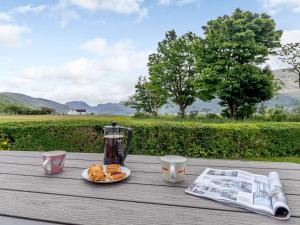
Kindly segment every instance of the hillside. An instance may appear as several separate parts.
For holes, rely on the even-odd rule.
[[[135,110],[131,108],[127,107],[122,103],[111,103],[99,104],[95,106],[91,106],[86,103],[82,101],[71,101],[71,102],[64,103],[72,108],[82,108],[87,110],[87,112],[97,114],[117,115],[127,115],[134,114],[135,112]]]
[[[110,103],[100,104],[92,106],[82,101],[71,101],[63,104],[45,99],[39,98],[35,98],[22,94],[5,92],[0,94],[0,104],[10,103],[21,104],[33,108],[47,107],[55,109],[56,112],[60,113],[64,113],[68,112],[70,108],[82,108],[87,110],[87,112],[97,114],[122,115],[130,115],[135,113],[135,110],[125,106],[122,102],[118,103]],[[286,71],[278,70],[274,72],[275,76],[283,82],[283,87],[275,97],[265,103],[269,107],[274,107],[277,105],[283,106],[287,109],[291,109],[296,106],[300,106],[300,90],[297,83],[296,84],[297,76]],[[215,99],[209,102],[205,102],[198,100],[191,106],[187,108],[187,113],[193,111],[214,113],[218,113],[223,109],[218,103],[218,99]],[[160,109],[160,113],[165,114],[177,114],[179,108],[173,104],[167,104]]]
[[[289,109],[290,109],[296,106],[300,106],[300,90],[297,81],[297,75],[287,71],[283,70],[278,70],[274,71],[274,73],[277,78],[282,81],[283,84],[282,88],[277,95],[267,102],[267,106],[272,107],[276,105],[281,105]]]
[[[19,104],[24,105],[31,108],[37,108],[46,107],[54,109],[57,113],[66,113],[70,108],[69,106],[53,101],[45,99],[31,97],[23,94],[17,93],[2,92],[1,94],[0,92],[0,102],[2,102],[5,104]]]

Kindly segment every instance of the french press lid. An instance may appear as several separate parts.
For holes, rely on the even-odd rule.
[[[106,129],[105,128],[117,129],[121,128],[121,126],[117,126],[117,122],[115,121],[114,121],[110,124],[112,125],[107,125],[102,128]]]
[[[103,127],[104,131],[104,138],[114,138],[112,139],[118,138],[122,138],[124,137],[121,132],[121,129],[124,127],[118,126],[117,125],[117,124],[114,120],[111,125],[105,126]]]

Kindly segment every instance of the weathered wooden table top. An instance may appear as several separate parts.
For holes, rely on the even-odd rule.
[[[129,225],[144,224],[185,224],[189,225],[198,224],[213,224],[232,225],[255,224],[259,225],[268,224],[300,224],[300,165],[291,163],[238,161],[226,160],[188,159],[187,166],[188,173],[185,182],[173,185],[162,180],[159,157],[143,156],[129,156],[126,160],[126,166],[131,169],[132,175],[125,181],[113,184],[93,184],[83,180],[81,176],[82,170],[86,168],[92,163],[102,159],[102,154],[74,153],[67,153],[65,172],[50,176],[45,175],[41,165],[42,161],[41,152],[9,151],[0,151],[0,224],[15,224],[28,225],[57,223],[58,224],[125,224]],[[271,171],[278,171],[284,186],[289,206],[291,210],[291,218],[287,221],[281,221],[244,210],[224,205],[213,201],[195,197],[184,193],[185,188],[207,167],[211,167],[228,169],[235,168],[266,175]]]

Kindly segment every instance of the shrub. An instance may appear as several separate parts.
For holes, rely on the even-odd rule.
[[[137,112],[132,116],[135,118],[149,118],[150,117],[149,114],[148,114],[144,112]]]
[[[271,120],[276,121],[282,121],[286,120],[287,116],[288,116],[286,112],[285,112],[283,107],[276,106],[275,108],[271,108],[269,111],[270,116]]]
[[[238,123],[206,124],[191,122],[173,122],[175,121],[164,122],[160,120],[149,120],[125,120],[121,125],[128,126],[133,129],[133,133],[132,146],[130,154],[146,154],[153,155],[176,154],[192,157],[235,158],[244,158],[262,156],[300,156],[300,123],[277,122],[261,123]],[[9,137],[15,141],[10,143],[10,149],[21,150],[46,150],[61,149],[69,151],[92,152],[103,152],[103,146],[102,127],[110,123],[106,120],[69,120],[65,121],[51,121],[27,122],[3,123],[0,130],[2,137]]]
[[[207,113],[205,117],[209,119],[219,119],[222,117],[220,115],[213,113]]]

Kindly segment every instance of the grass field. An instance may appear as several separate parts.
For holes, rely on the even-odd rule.
[[[196,127],[209,125],[210,126],[224,129],[232,129],[230,128],[239,129],[247,129],[247,127],[258,127],[266,125],[274,127],[279,125],[288,129],[288,127],[300,126],[300,122],[253,122],[249,121],[213,120],[182,119],[179,119],[176,117],[151,118],[141,119],[125,116],[108,116],[103,115],[99,116],[94,115],[84,116],[53,115],[20,116],[13,116],[0,116],[0,125],[6,126],[7,125],[14,127],[23,124],[28,124],[31,126],[37,123],[39,127],[40,126],[51,124],[62,125],[66,124],[71,125],[73,124],[78,125],[86,125],[91,123],[96,124],[99,120],[99,123],[109,125],[113,121],[117,121],[120,125],[124,124],[127,125],[134,124],[140,126],[146,126],[150,125],[152,126],[165,124],[163,125],[168,126],[176,126],[176,124],[180,126],[189,127]],[[264,157],[260,156],[254,157],[252,156],[246,159],[255,160],[280,161],[300,163],[300,157],[296,156],[280,157]]]
[[[171,116],[165,116],[154,118],[137,118],[130,116],[108,115],[0,115],[0,123],[27,122],[42,121],[47,122],[47,121],[51,122],[70,121],[106,121],[109,123],[112,121],[116,121],[119,123],[132,123],[130,122],[139,123],[144,123],[153,124],[157,123],[184,124],[190,125],[201,124],[248,124],[246,123],[253,124],[259,124],[267,121],[249,120],[232,120],[221,118],[212,119],[204,118],[190,118],[188,117],[183,119],[179,117],[170,115]],[[300,122],[291,121],[284,121],[281,123],[287,123],[300,124]]]
[[[103,115],[99,116],[93,115],[84,115],[79,116],[75,115],[4,115],[0,116],[0,123],[16,122],[20,122],[41,121],[55,121],[76,120],[80,120],[84,121],[95,120],[107,121],[109,122],[113,120],[120,122],[128,121],[132,120],[132,118],[127,116],[119,116]]]

